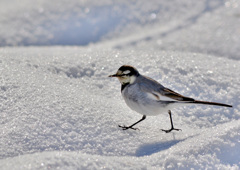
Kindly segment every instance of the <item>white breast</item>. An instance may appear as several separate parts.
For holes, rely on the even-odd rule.
[[[167,111],[170,109],[171,105],[170,103],[170,105],[160,101],[156,100],[156,97],[152,96],[148,96],[150,95],[147,93],[141,92],[137,84],[127,86],[122,92],[122,95],[127,105],[133,110],[143,115],[152,116],[160,114],[167,114]]]

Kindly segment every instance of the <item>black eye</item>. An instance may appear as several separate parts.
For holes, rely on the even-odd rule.
[[[121,74],[121,76],[129,76],[131,74]]]

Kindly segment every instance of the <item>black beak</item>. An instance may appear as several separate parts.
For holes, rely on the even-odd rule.
[[[114,75],[110,75],[107,77],[118,77],[118,75],[116,74],[112,74]]]

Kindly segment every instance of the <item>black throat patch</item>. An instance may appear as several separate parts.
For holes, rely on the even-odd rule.
[[[122,84],[121,89],[121,93],[128,84],[129,86],[129,83],[126,83]]]

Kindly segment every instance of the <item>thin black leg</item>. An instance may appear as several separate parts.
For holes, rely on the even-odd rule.
[[[170,117],[171,127],[172,128],[168,130],[160,129],[163,131],[167,133],[171,132],[173,130],[179,131],[182,129],[178,129],[174,128],[172,118],[171,111],[169,110],[168,112]]]
[[[146,119],[146,115],[143,115],[142,119],[141,119],[135,123],[130,126],[126,127],[128,126],[125,126],[117,125],[123,129],[121,130],[133,129],[134,130],[138,130],[138,128],[133,128],[133,126],[139,123],[145,119]]]

